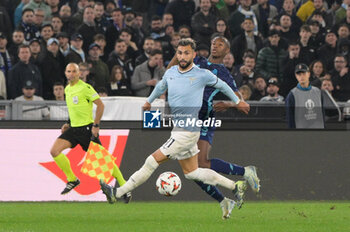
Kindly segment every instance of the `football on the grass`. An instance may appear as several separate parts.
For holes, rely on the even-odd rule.
[[[177,194],[181,189],[181,180],[177,174],[169,171],[170,172],[165,172],[161,174],[160,175],[157,180],[156,183],[156,187],[159,193],[166,196],[173,196]]]

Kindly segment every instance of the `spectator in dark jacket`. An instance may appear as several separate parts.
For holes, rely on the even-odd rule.
[[[173,1],[168,3],[165,9],[165,13],[170,13],[173,15],[174,21],[174,26],[177,31],[181,25],[185,25],[190,26],[191,24],[191,18],[193,15],[195,11],[195,4],[193,0],[175,0]]]
[[[129,58],[132,59],[134,65],[134,61],[135,61],[137,56],[139,55],[139,51],[137,46],[135,42],[132,41],[132,33],[131,29],[127,28],[121,29],[119,39],[121,39],[125,42],[127,46],[127,50],[126,53]]]
[[[8,50],[9,52],[11,57],[13,57],[13,62],[11,63],[15,64],[17,63],[19,59],[18,56],[18,47],[25,41],[24,38],[24,32],[16,28],[12,34],[12,42],[10,46],[9,45]]]
[[[283,59],[287,56],[287,52],[279,46],[280,36],[279,37],[279,32],[276,30],[272,30],[269,32],[269,36],[268,38],[269,42],[269,46],[265,47],[260,50],[258,54],[256,68],[258,73],[260,73],[265,79],[269,79],[271,77],[276,77],[280,80],[282,77],[282,63]]]
[[[316,57],[316,53],[315,49],[311,46],[310,39],[311,35],[311,30],[309,26],[307,25],[303,25],[300,29],[299,35],[300,37],[299,41],[300,47],[300,56],[303,57],[304,57],[305,63],[305,64],[309,65],[315,58]]]
[[[70,36],[75,32],[76,28],[75,29],[76,24],[75,20],[71,17],[72,12],[71,11],[71,7],[68,5],[64,5],[60,8],[59,15],[62,20],[63,24],[61,31],[66,33]]]
[[[65,58],[66,64],[70,63],[74,63],[78,64],[86,61],[86,56],[82,48],[83,44],[83,39],[82,35],[76,33],[71,36],[71,46],[69,51]]]
[[[1,32],[0,33],[0,69],[6,77],[8,76],[8,72],[14,64],[13,61],[13,56],[12,58],[8,50],[6,49],[7,45],[7,38],[5,34]]]
[[[347,65],[347,61],[345,57],[344,56],[339,54],[335,56],[334,61],[334,68],[331,72],[331,79],[334,85],[334,96],[337,100],[342,101],[348,101],[350,98],[350,74],[349,69]]]
[[[263,43],[260,37],[259,36],[255,36],[253,32],[254,28],[254,23],[252,18],[245,18],[245,19],[242,24],[242,28],[244,29],[244,33],[237,36],[236,36],[232,42],[231,49],[235,57],[235,61],[237,65],[241,65],[243,62],[243,55],[248,49],[251,50],[256,56],[259,50],[263,47]]]
[[[291,30],[294,31],[299,31],[299,29],[302,25],[303,23],[300,19],[300,18],[296,16],[295,5],[294,0],[284,0],[281,12],[276,16],[277,21],[279,21],[281,16],[285,14],[289,15],[291,17],[292,23]]]
[[[77,30],[79,34],[81,34],[84,39],[83,48],[84,52],[87,53],[88,53],[88,49],[90,44],[93,43],[93,37],[96,35],[94,34],[103,33],[102,29],[101,32],[96,26],[94,19],[95,19],[93,7],[89,6],[88,6],[84,9],[83,14],[83,23]]]
[[[200,11],[199,11],[192,16],[191,25],[191,26],[193,30],[193,37],[196,41],[197,43],[202,44],[210,45],[210,38],[211,34],[215,31],[215,23],[217,19],[216,15],[213,14],[209,11],[211,7],[211,1],[209,0],[201,0],[200,3]]]
[[[257,77],[261,76],[256,70],[256,56],[251,52],[248,51],[244,54],[243,59],[243,65],[239,67],[239,73],[242,77],[242,81],[241,85],[248,85],[252,90],[254,85],[254,81]]]
[[[12,25],[11,20],[8,13],[7,13],[5,8],[4,7],[0,7],[0,26],[1,30],[7,37],[7,39],[10,39],[10,36],[12,32]]]
[[[252,6],[252,9],[257,18],[258,22],[258,28],[259,32],[264,36],[262,37],[266,37],[268,36],[269,26],[269,21],[276,17],[278,13],[278,12],[275,6],[271,5],[270,5],[268,0],[258,0],[256,4]]]
[[[254,87],[253,92],[250,98],[250,100],[252,100],[259,101],[259,100],[267,95],[266,88],[267,87],[265,79],[261,76],[259,77],[257,77],[254,81]]]
[[[104,7],[103,3],[99,2],[96,2],[94,6],[94,10],[95,20],[94,19],[97,29],[98,27],[98,31],[102,31],[103,33],[104,34],[109,26],[110,26],[111,22],[107,20],[106,16],[104,14]]]
[[[59,41],[54,38],[50,38],[47,43],[47,49],[48,51],[40,66],[41,73],[43,78],[43,99],[54,99],[53,92],[53,86],[55,82],[65,83],[64,69],[65,69],[64,57],[59,50]]]
[[[286,41],[290,42],[293,41],[297,41],[299,36],[298,35],[299,30],[297,31],[293,31],[291,25],[292,27],[292,23],[291,18],[289,15],[285,14],[280,17],[280,35],[282,39],[283,37]]]
[[[326,69],[330,71],[333,67],[334,58],[336,54],[337,50],[337,38],[336,34],[333,30],[329,29],[328,29],[326,33],[325,41],[326,43],[321,47],[317,50],[317,57],[326,65]]]
[[[226,68],[227,68],[234,79],[236,84],[238,88],[242,86],[242,76],[239,71],[238,66],[235,65],[235,60],[233,55],[231,52],[227,54],[226,55],[223,60],[223,63]]]
[[[337,49],[337,54],[342,54],[346,59],[348,64],[350,61],[350,40],[346,38],[342,38],[338,40]]]
[[[325,77],[326,73],[326,72],[323,62],[319,60],[314,60],[310,65],[310,73],[311,73],[310,77],[310,81],[311,85],[316,87],[321,88],[322,81],[320,80],[323,79]]]
[[[236,11],[231,14],[228,20],[228,24],[231,32],[232,38],[234,38],[238,35],[244,32],[243,31],[241,27],[242,23],[246,17],[251,17],[253,20],[255,26],[254,29],[254,34],[257,35],[258,33],[258,22],[254,13],[252,9],[251,8],[252,0],[240,0],[240,5]]]
[[[105,52],[108,54],[113,51],[114,45],[115,45],[115,41],[119,38],[120,32],[125,26],[124,19],[121,9],[117,8],[112,11],[112,15],[113,23],[108,27],[105,36],[106,34],[106,41],[107,43]]]
[[[151,52],[154,46],[154,39],[150,37],[148,37],[144,40],[143,47],[143,53],[136,58],[135,62],[135,66],[136,66],[148,60],[149,55]]]
[[[9,72],[9,79],[8,77],[9,82],[8,97],[9,99],[13,99],[17,97],[22,95],[22,87],[28,80],[32,82],[36,89],[35,95],[42,96],[42,77],[38,67],[30,63],[30,58],[31,54],[30,49],[28,45],[19,45],[18,56],[20,60],[16,65],[15,64]]]
[[[107,86],[108,95],[111,96],[131,96],[133,95],[129,84],[128,83],[124,75],[124,72],[122,67],[118,65],[114,65],[116,66],[113,66],[110,77],[110,82]]]
[[[99,45],[95,43],[92,43],[89,47],[89,55],[88,62],[90,66],[90,72],[92,75],[92,80],[94,81],[96,89],[97,88],[106,88],[109,82],[109,71],[108,67],[100,58],[101,49]]]
[[[324,29],[321,27],[319,22],[314,20],[310,20],[308,24],[310,28],[311,34],[311,38],[310,36],[309,43],[310,47],[314,49],[315,51],[316,52],[318,48],[320,48],[324,43],[325,33],[326,33]]]
[[[33,21],[34,15],[34,11],[31,9],[26,9],[22,11],[22,20],[20,24],[20,25],[16,28],[23,31],[24,33],[24,37],[26,42],[28,42],[35,38],[38,39],[40,38],[40,32],[38,28],[34,25],[34,19]]]
[[[295,87],[297,83],[297,81],[295,77],[294,72],[296,65],[300,63],[304,63],[305,57],[300,56],[300,47],[299,43],[295,42],[290,42],[288,48],[288,55],[283,61],[283,78],[281,91],[283,96],[287,95],[291,89]]]
[[[111,53],[107,62],[110,72],[114,65],[119,65],[123,68],[125,77],[128,82],[128,84],[130,84],[130,80],[134,70],[134,67],[131,59],[126,55],[127,47],[125,41],[118,39],[115,44],[115,48],[113,52]]]

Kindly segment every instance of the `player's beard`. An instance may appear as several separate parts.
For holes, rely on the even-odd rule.
[[[182,61],[180,61],[179,66],[182,68],[180,69],[185,69],[189,67],[189,66],[192,62],[193,61],[189,61],[187,62],[185,61],[186,62],[185,65],[180,65],[182,64],[180,63],[184,61],[183,59]]]

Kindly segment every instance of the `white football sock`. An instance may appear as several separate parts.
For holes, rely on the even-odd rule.
[[[197,168],[197,169],[187,174],[184,176],[188,179],[202,181],[203,183],[215,186],[218,185],[226,188],[231,190],[235,189],[235,182],[225,177],[210,169],[206,168]]]
[[[117,192],[116,197],[119,198],[125,194],[126,193],[131,191],[146,181],[158,167],[159,165],[156,161],[152,155],[150,155],[146,160],[143,166],[137,171],[133,174],[132,175],[124,185],[118,188],[117,187]]]

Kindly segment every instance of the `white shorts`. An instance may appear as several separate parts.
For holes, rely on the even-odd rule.
[[[181,160],[189,158],[199,153],[199,150],[197,144],[198,140],[200,136],[200,132],[191,132],[177,128],[171,132],[171,137],[161,146],[160,151],[166,156],[171,159]]]

